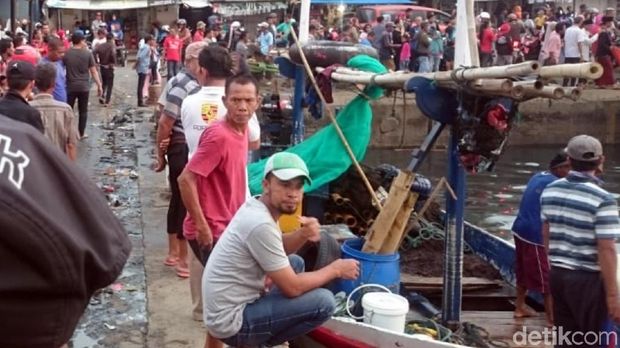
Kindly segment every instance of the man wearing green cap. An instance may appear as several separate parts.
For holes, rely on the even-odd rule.
[[[320,287],[337,278],[356,279],[359,273],[359,266],[356,260],[340,259],[317,271],[304,273],[303,258],[293,254],[308,241],[318,241],[320,237],[318,220],[300,216],[301,228],[295,232],[283,235],[276,222],[281,215],[294,213],[303,196],[303,185],[311,182],[307,167],[301,158],[291,153],[281,152],[270,157],[265,165],[262,196],[248,199],[237,212],[214,248],[203,274],[204,319],[210,334],[228,345],[238,347],[267,345],[272,346],[291,340],[314,329],[330,318],[335,308],[333,293]],[[271,281],[275,286],[270,290]]]

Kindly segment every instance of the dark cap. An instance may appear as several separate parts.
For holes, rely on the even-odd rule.
[[[603,16],[601,20],[603,24],[610,23],[608,22],[612,22],[614,21],[614,17],[612,16]]]
[[[85,39],[85,36],[83,31],[81,30],[75,30],[72,35],[72,41],[73,39],[73,38],[81,40]]]
[[[35,80],[35,66],[29,62],[23,61],[18,61],[12,60],[9,64],[7,68],[7,78],[10,80],[16,79],[31,80]]]
[[[587,135],[579,135],[572,138],[569,142],[566,148],[566,152],[570,158],[575,160],[589,162],[593,162],[598,160],[602,158],[603,153],[602,146],[599,140],[591,136]]]
[[[562,151],[554,156],[554,158],[550,161],[549,165],[549,169],[554,169],[560,166],[564,165],[569,164],[568,160],[568,156],[565,151]]]
[[[57,348],[69,341],[94,292],[110,284],[120,275],[131,249],[131,243],[121,223],[110,209],[107,201],[99,188],[60,151],[49,144],[48,140],[31,125],[0,116],[0,135],[5,151],[4,158],[13,170],[0,172],[0,266],[0,347]],[[54,183],[41,186],[42,182]]]

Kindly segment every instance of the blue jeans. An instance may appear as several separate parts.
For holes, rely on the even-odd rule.
[[[432,68],[429,56],[421,56],[418,57],[419,67],[418,73],[427,73],[432,72]]]
[[[335,300],[333,294],[328,290],[321,288],[315,289],[295,298],[289,298],[282,294],[279,289],[274,288],[265,296],[252,303],[247,305],[243,313],[243,323],[241,329],[236,335],[222,340],[225,344],[236,347],[273,346],[293,339],[315,329],[331,317],[335,309]],[[304,269],[304,260],[297,255],[289,255],[289,262],[296,273],[302,273]]]
[[[169,80],[177,74],[179,70],[179,62],[177,61],[166,61],[167,65],[167,79]]]

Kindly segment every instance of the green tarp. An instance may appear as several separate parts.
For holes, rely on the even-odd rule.
[[[300,156],[306,163],[309,169],[313,184],[305,187],[305,192],[310,192],[336,179],[348,169],[352,163],[332,123],[303,142],[286,150]],[[357,96],[346,105],[337,115],[337,121],[358,161],[363,160],[371,137],[372,115],[370,100],[380,98],[383,94],[383,89],[377,86],[367,86],[361,95]],[[377,60],[368,56],[360,55],[349,60],[347,66],[360,70],[381,74],[387,72],[384,66]],[[249,183],[251,194],[256,195],[262,192],[262,182],[264,167],[266,159],[248,165]]]

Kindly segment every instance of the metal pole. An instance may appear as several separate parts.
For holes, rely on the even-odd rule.
[[[303,141],[305,132],[304,121],[304,117],[302,105],[303,97],[304,93],[305,79],[305,75],[303,66],[295,66],[295,85],[294,90],[293,113],[293,132],[291,141],[293,145],[297,144]]]
[[[297,66],[295,69],[295,82],[293,108],[293,132],[291,141],[293,145],[303,142],[305,133],[304,121],[304,117],[302,105],[305,83],[305,74],[303,66]],[[309,34],[310,4],[310,0],[302,0],[300,8],[299,37],[299,42],[302,44],[308,40]]]
[[[444,273],[443,277],[444,287],[442,302],[442,318],[445,324],[451,325],[460,322],[462,291],[463,236],[464,218],[465,192],[466,182],[465,171],[460,163],[457,145],[458,141],[454,128],[452,128],[449,142],[448,153],[449,166],[448,167],[448,181],[450,185],[456,193],[457,198],[456,202],[450,194],[446,193],[445,242],[444,265]]]
[[[11,0],[10,16],[11,32],[14,33],[17,27],[16,24],[16,0]]]
[[[32,32],[33,26],[33,21],[34,17],[33,12],[33,0],[28,0],[28,33],[30,37],[28,38],[29,42],[32,40],[33,34],[33,30]]]

